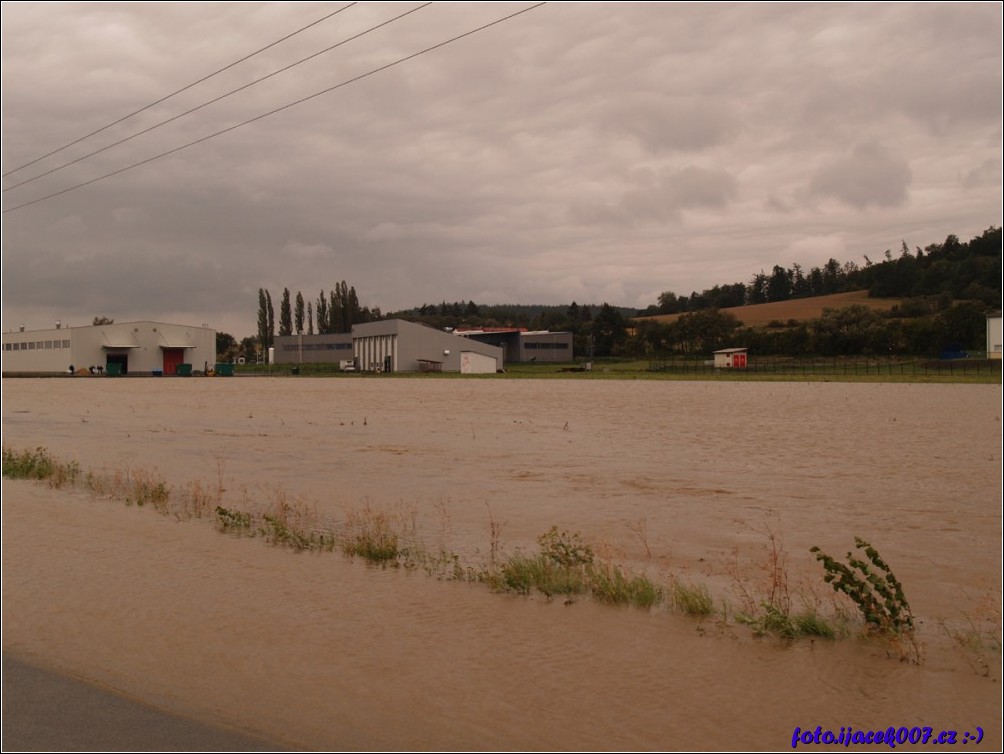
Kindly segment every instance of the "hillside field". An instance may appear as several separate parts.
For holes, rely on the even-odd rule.
[[[745,327],[763,327],[774,320],[786,323],[792,319],[801,322],[821,317],[824,309],[837,309],[857,305],[862,305],[878,311],[888,311],[902,302],[901,298],[869,298],[867,289],[830,295],[728,308],[720,310],[733,314]],[[653,321],[661,323],[672,323],[687,313],[670,314],[640,317],[634,318],[633,322]]]

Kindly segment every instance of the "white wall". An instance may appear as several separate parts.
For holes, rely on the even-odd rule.
[[[989,358],[1001,359],[1004,354],[1002,350],[1002,319],[1003,318],[999,317],[988,317],[987,324],[987,353]]]
[[[461,354],[461,366],[460,371],[464,374],[493,374],[497,372],[498,366],[497,358],[469,351],[463,351]]]

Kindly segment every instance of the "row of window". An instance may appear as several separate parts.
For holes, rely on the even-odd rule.
[[[42,350],[65,349],[70,348],[70,340],[54,340],[4,343],[4,351],[35,350]]]
[[[525,349],[532,350],[537,349],[546,350],[567,350],[569,347],[569,343],[565,342],[525,342],[523,345]]]
[[[302,346],[295,344],[283,344],[281,349],[285,352],[313,351],[336,350],[350,350],[354,347],[352,343],[347,343],[341,342],[339,343],[302,344]]]

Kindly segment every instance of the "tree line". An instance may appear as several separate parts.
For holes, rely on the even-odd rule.
[[[979,349],[985,330],[985,313],[1001,306],[1002,228],[992,227],[965,243],[952,234],[944,241],[911,251],[904,241],[897,256],[889,249],[877,263],[864,255],[864,266],[830,259],[826,264],[806,270],[797,263],[757,273],[746,283],[721,284],[683,297],[670,290],[659,295],[658,302],[643,310],[603,305],[480,304],[466,300],[423,305],[385,315],[443,328],[511,327],[573,332],[575,353],[584,356],[639,356],[658,353],[700,354],[739,343],[758,353],[804,355],[870,354],[874,353],[929,354],[954,344],[964,349]],[[360,307],[355,288],[342,281],[310,302],[297,292],[294,300],[284,287],[279,306],[278,335],[350,332],[353,324],[384,318],[379,308]],[[732,307],[831,294],[867,288],[871,296],[904,298],[904,302],[887,315],[865,308],[829,312],[815,321],[772,323],[766,328],[742,328],[737,319],[720,310]],[[225,361],[242,354],[251,360],[274,344],[276,326],[271,292],[261,287],[259,294],[256,336],[237,341],[228,333],[218,333],[217,352]],[[634,328],[628,318],[657,314],[685,314],[673,324],[644,323]]]
[[[989,307],[1000,307],[1002,227],[992,227],[965,243],[950,234],[943,243],[933,243],[922,250],[918,245],[912,253],[904,240],[897,258],[890,249],[885,251],[883,260],[874,263],[866,254],[863,267],[853,262],[842,263],[832,258],[826,264],[806,270],[797,263],[787,268],[775,264],[770,274],[762,271],[754,275],[748,283],[732,283],[681,296],[672,291],[663,292],[655,304],[642,311],[640,315],[673,314],[709,309],[720,309],[868,289],[870,297],[890,297],[947,296],[954,300],[978,301]]]
[[[915,355],[935,357],[944,352],[981,351],[985,348],[987,308],[978,301],[954,302],[944,295],[909,300],[885,313],[860,305],[824,310],[822,317],[804,321],[772,322],[762,328],[743,327],[734,314],[716,309],[707,309],[685,314],[672,323],[661,323],[650,320],[638,323],[632,335],[622,341],[620,348],[624,356],[645,357],[676,355],[691,356],[706,355],[723,347],[742,346],[757,354],[800,357],[817,356],[829,357],[858,355],[871,356]]]
[[[239,342],[230,334],[221,332],[217,334],[217,357],[229,361],[241,356],[252,361],[273,347],[276,335],[344,333],[351,332],[352,325],[382,319],[380,309],[360,305],[355,288],[343,280],[335,285],[326,293],[323,288],[316,299],[307,302],[299,290],[293,299],[288,288],[283,289],[279,305],[278,331],[276,331],[275,312],[271,292],[263,287],[258,291],[257,334],[245,338]]]

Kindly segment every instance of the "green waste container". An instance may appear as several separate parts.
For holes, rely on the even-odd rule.
[[[177,365],[176,374],[179,376],[188,377],[192,377],[192,364],[182,363]]]
[[[217,363],[215,366],[215,373],[217,376],[232,377],[234,373],[233,364],[231,363]]]
[[[121,376],[122,372],[122,365],[119,363],[107,363],[105,368],[106,376]]]

